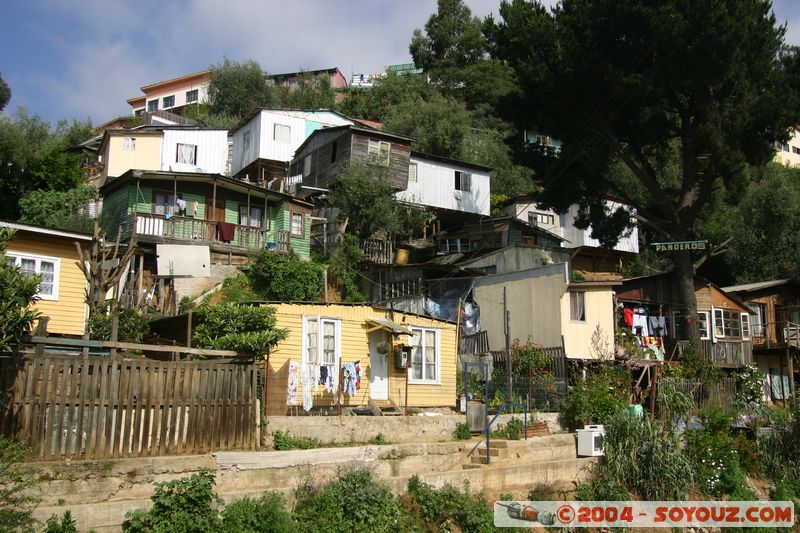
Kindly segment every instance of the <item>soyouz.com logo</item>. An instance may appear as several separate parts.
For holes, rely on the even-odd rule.
[[[536,527],[541,526],[564,527],[725,527],[793,527],[795,523],[793,503],[788,501],[751,501],[731,502],[709,501],[655,501],[645,502],[623,501],[496,501],[494,507],[494,524],[498,527]]]

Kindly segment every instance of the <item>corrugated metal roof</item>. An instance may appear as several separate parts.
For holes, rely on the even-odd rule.
[[[746,292],[768,288],[792,283],[793,279],[789,278],[788,279],[772,280],[767,281],[736,285],[734,286],[722,287],[722,290],[729,292]]]

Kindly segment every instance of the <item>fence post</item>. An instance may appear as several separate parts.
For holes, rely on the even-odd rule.
[[[41,316],[37,325],[36,336],[47,337],[47,328],[49,317],[47,316]],[[36,344],[35,351],[35,355],[38,357],[44,356],[45,342],[40,342]]]

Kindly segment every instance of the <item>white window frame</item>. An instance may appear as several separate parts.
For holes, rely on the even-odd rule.
[[[700,334],[700,340],[710,340],[710,326],[709,315],[708,311],[698,311],[698,327]],[[700,314],[705,316],[705,328],[704,330],[699,327],[703,323],[699,318]]]
[[[186,95],[185,96],[187,105],[189,103],[194,103],[198,101],[199,99],[199,90],[197,89],[191,89],[193,90],[186,91]]]
[[[412,332],[412,336],[409,337],[409,344],[413,347],[407,370],[408,374],[408,384],[417,384],[441,385],[441,330],[437,328],[410,325],[409,328]],[[426,365],[424,363],[426,332],[434,332],[434,339],[435,345],[434,349],[435,359],[435,369],[436,375],[435,379],[426,379],[425,372]],[[421,335],[422,343],[422,379],[414,377],[413,363],[416,350],[411,337],[418,334]]]
[[[761,302],[756,302],[749,305],[752,314],[758,321],[751,321],[751,335],[755,337],[767,337],[767,305]]]
[[[410,163],[409,166],[409,177],[408,181],[411,183],[417,183],[418,181],[418,164],[416,163]]]
[[[176,163],[180,164],[184,164],[193,166],[197,166],[197,155],[198,147],[196,144],[182,143],[176,143]],[[181,161],[181,147],[191,147],[192,158],[190,162]]]
[[[135,143],[136,139],[133,137],[127,136],[122,138],[122,149],[128,151],[135,151]]]
[[[723,313],[723,309],[719,308],[712,308],[713,314],[713,330],[715,339],[721,338],[725,338],[724,317]],[[721,333],[717,332],[717,327],[718,323]]]
[[[323,366],[332,365],[336,367],[337,372],[341,365],[342,343],[342,322],[341,318],[318,315],[302,315],[302,328],[301,359],[304,366],[309,363]],[[322,361],[320,350],[323,344],[324,338],[324,325],[327,323],[333,323],[335,336],[334,347],[334,362]],[[315,355],[315,360],[310,360],[309,353],[309,322],[316,322],[318,326],[317,329],[317,352]]]
[[[740,313],[740,332],[742,340],[750,340],[751,338],[750,315],[747,313]]]
[[[158,110],[159,99],[155,99],[147,102],[147,111],[150,112]]]
[[[11,263],[19,267],[22,259],[32,260],[35,261],[35,274],[41,274],[41,262],[49,262],[53,264],[53,290],[52,294],[43,294],[37,291],[37,297],[42,300],[51,301],[57,301],[59,297],[60,258],[24,252],[7,251],[6,256],[12,259]]]
[[[292,126],[278,123],[273,123],[273,141],[284,144],[291,144],[291,127]]]
[[[304,232],[305,234],[304,227],[305,225],[304,214],[300,212],[290,212],[290,236],[295,237],[304,237]],[[295,216],[300,216],[300,229],[299,233],[295,233],[294,228],[294,220]]]
[[[311,166],[312,161],[310,153],[309,155],[305,156],[303,162],[303,174],[302,172],[303,177],[306,177],[310,175],[311,171]]]
[[[167,109],[170,108],[175,107],[175,95],[171,95],[163,97],[162,98],[162,105],[163,109]],[[169,100],[169,105],[167,105],[168,98],[172,100]]]
[[[370,164],[388,167],[390,166],[391,152],[391,144],[386,141],[380,141],[369,139],[368,144],[368,160]],[[385,156],[384,153],[384,147],[385,149]]]

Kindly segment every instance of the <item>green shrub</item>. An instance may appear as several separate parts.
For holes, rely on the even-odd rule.
[[[40,280],[39,276],[30,276],[22,273],[18,267],[12,265],[5,254],[8,242],[12,239],[15,231],[0,227],[0,352],[9,352],[17,349],[23,341],[24,336],[30,333],[33,324],[41,314],[30,306],[37,300],[38,285]]]
[[[468,424],[464,423],[458,423],[455,430],[454,429],[453,435],[454,439],[459,440],[467,440],[471,438],[471,432]]]
[[[527,499],[531,501],[550,501],[556,499],[557,495],[552,485],[545,482],[540,482],[527,492]]]
[[[293,531],[293,523],[291,515],[286,508],[283,496],[276,492],[272,492],[262,496],[258,499],[253,499],[246,497],[226,507],[222,513],[222,530],[231,533],[287,533]]]
[[[150,332],[148,317],[130,308],[127,308],[116,311],[118,319],[118,332],[117,337],[118,342],[141,343]],[[111,340],[113,316],[113,313],[108,313],[106,309],[102,308],[98,312],[91,315],[87,321],[87,329],[91,339],[107,341]]]
[[[408,491],[406,499],[406,508],[417,524],[421,523],[424,531],[441,531],[450,530],[449,524],[454,522],[463,532],[486,532],[495,531],[493,523],[493,512],[483,495],[470,493],[468,486],[462,491],[448,484],[438,490],[421,481],[415,476],[408,481]]]
[[[30,530],[34,523],[32,516],[32,510],[39,499],[26,495],[25,491],[36,485],[35,473],[24,465],[26,455],[28,450],[20,443],[9,437],[0,436],[0,531]]]
[[[735,370],[733,374],[736,379],[736,392],[735,401],[738,406],[745,406],[752,403],[760,404],[763,403],[763,387],[765,376],[755,365],[747,365]]]
[[[248,277],[243,275],[239,275],[225,279],[221,288],[218,293],[219,301],[223,302],[244,303],[259,300],[258,295],[252,291]]]
[[[295,506],[293,512],[299,530],[310,532],[349,532],[353,531],[374,532],[387,532],[404,531],[408,529],[399,501],[386,486],[376,481],[368,470],[357,469],[340,474],[338,478],[322,486],[305,483],[298,488],[295,494]]]
[[[309,449],[318,448],[322,446],[319,440],[311,437],[292,437],[289,433],[278,430],[273,433],[273,446],[275,450],[284,451],[294,449]]]
[[[624,412],[620,412],[609,419],[605,426],[606,433],[604,441],[605,460],[592,468],[592,480],[576,485],[576,498],[582,500],[629,500],[632,495],[643,500],[679,500],[684,498],[691,485],[693,477],[693,464],[681,447],[680,443],[670,428],[650,416],[637,417]]]
[[[253,291],[260,299],[274,301],[291,301],[312,302],[319,301],[323,286],[323,266],[310,261],[303,261],[294,253],[286,254],[278,253],[264,249],[254,257],[247,275]]]
[[[495,430],[492,434],[498,438],[503,438],[509,440],[520,440],[524,426],[523,421],[513,416],[505,425]]]
[[[204,469],[190,477],[156,484],[154,494],[151,498],[153,504],[151,509],[147,511],[141,509],[127,514],[122,527],[124,532],[141,533],[156,531],[165,532],[209,532],[220,531],[221,522],[219,516],[218,509],[223,503],[213,490],[215,482],[214,474],[209,469]]]
[[[576,428],[579,422],[586,419],[595,424],[606,424],[614,416],[626,408],[628,404],[628,397],[626,387],[628,376],[625,369],[617,366],[603,365],[592,370],[585,381],[581,381],[567,391],[567,399],[559,417],[563,427],[572,429]]]
[[[388,444],[388,442],[385,437],[382,433],[378,433],[371,441],[372,444],[379,445],[383,445]]]
[[[276,328],[275,310],[271,307],[264,307],[244,305],[233,303],[223,303],[218,305],[203,304],[196,309],[195,314],[200,318],[201,322],[195,329],[193,337],[198,346],[202,348],[234,350],[258,356],[262,356],[267,353],[279,342],[287,337],[289,330]]]
[[[44,533],[78,533],[77,524],[72,517],[71,512],[67,510],[63,514],[61,520],[54,514],[48,519],[45,525]]]

